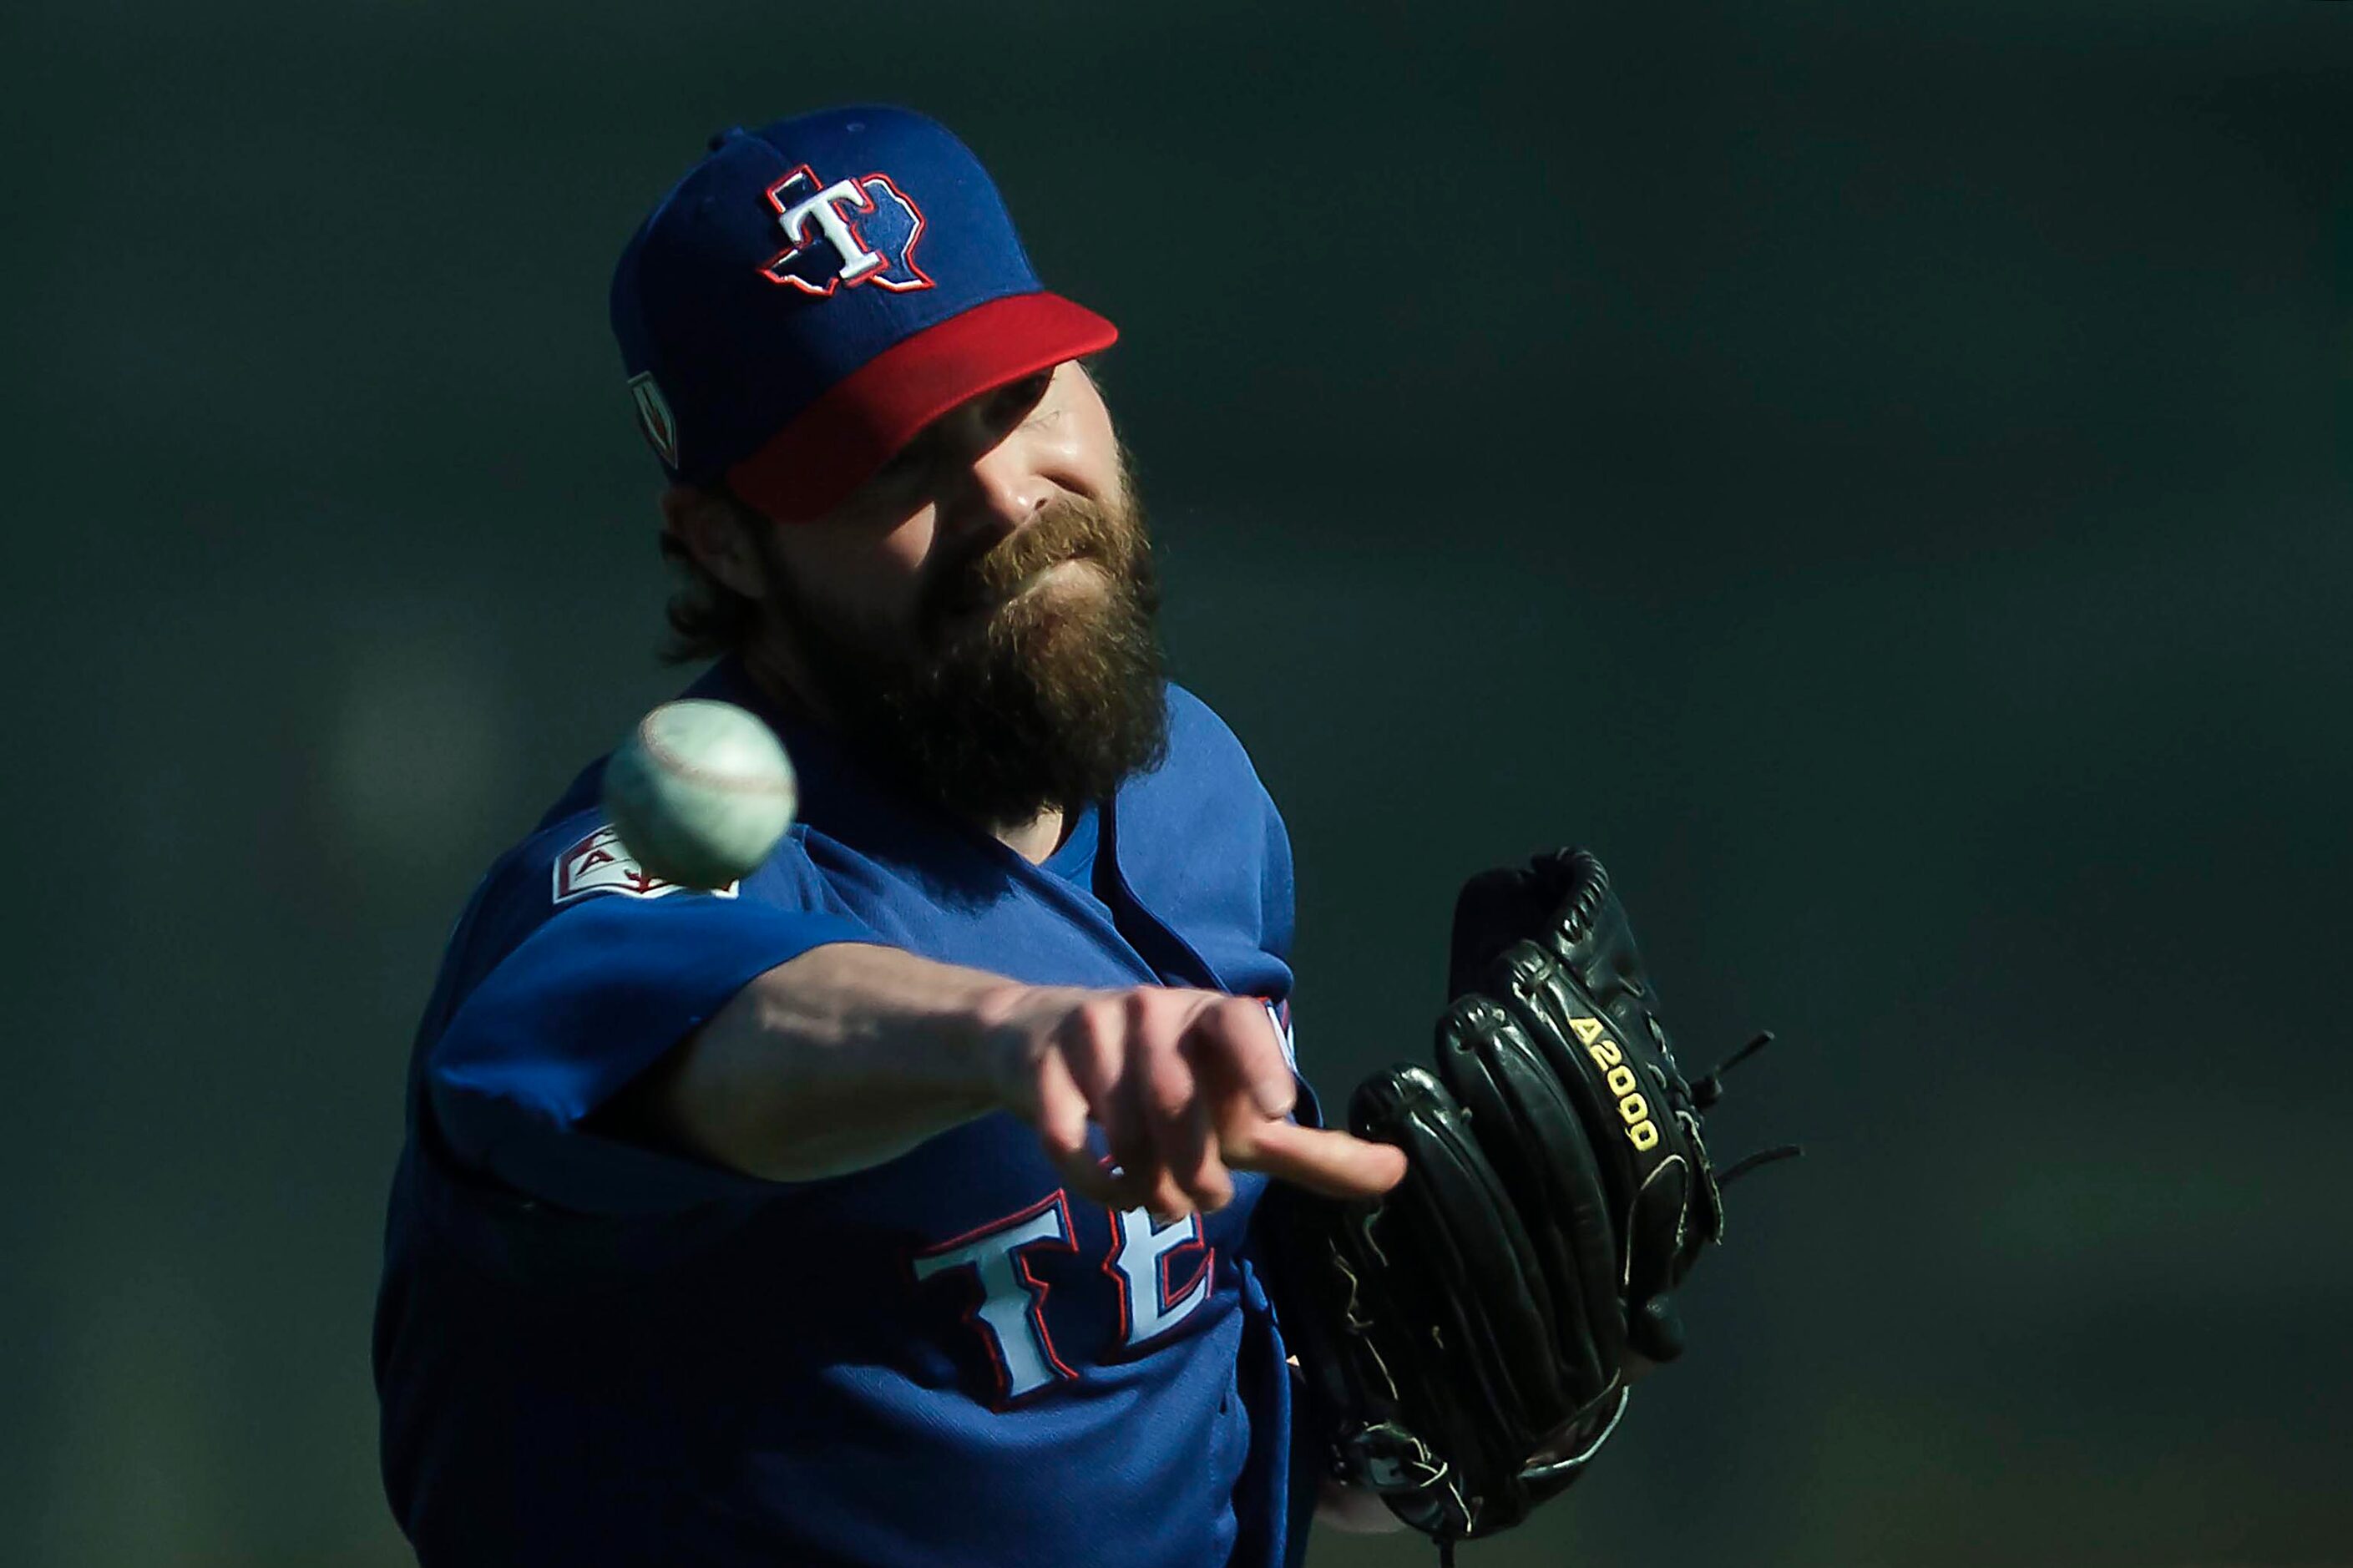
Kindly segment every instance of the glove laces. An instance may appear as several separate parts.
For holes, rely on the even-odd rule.
[[[1773,1031],[1763,1031],[1690,1087],[1694,1108],[1704,1112],[1722,1099],[1724,1075],[1775,1041]],[[1725,1167],[1715,1175],[1718,1189],[1729,1186],[1737,1179],[1763,1165],[1803,1155],[1802,1145],[1783,1143],[1753,1152]]]

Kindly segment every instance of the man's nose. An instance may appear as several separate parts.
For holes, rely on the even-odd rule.
[[[1050,500],[1052,486],[1021,454],[1018,441],[1003,441],[956,468],[942,497],[952,530],[962,535],[1008,536],[1033,520]]]

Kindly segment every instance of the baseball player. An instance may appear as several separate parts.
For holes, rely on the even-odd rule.
[[[1291,1061],[1293,867],[1283,825],[1240,745],[1208,706],[1162,676],[1150,552],[1104,404],[1084,364],[1115,337],[1110,322],[1039,286],[989,177],[945,129],[907,110],[868,106],[725,132],[651,211],[619,260],[610,307],[638,424],[666,471],[662,544],[683,575],[670,614],[681,651],[712,661],[691,691],[745,707],[773,725],[799,771],[801,817],[766,865],[716,892],[669,886],[635,863],[601,818],[594,763],[482,880],[457,925],[417,1040],[375,1339],[385,1476],[398,1521],[427,1564],[978,1564],[1268,1565],[1297,1561],[1318,1484],[1294,1478],[1293,1375],[1253,1247],[1252,1213],[1271,1182],[1329,1201],[1368,1201],[1400,1181],[1404,1152],[1319,1126]]]
[[[1161,672],[1151,556],[1108,414],[1083,363],[1114,340],[1109,322],[1039,286],[987,175],[947,131],[903,110],[862,107],[723,133],[638,228],[615,274],[611,312],[640,427],[668,472],[661,541],[684,579],[669,614],[680,655],[711,661],[691,689],[765,719],[797,764],[802,817],[764,865],[719,889],[675,887],[634,860],[599,813],[600,761],[487,874],[454,931],[412,1058],[408,1138],[394,1185],[375,1350],[388,1492],[427,1564],[1066,1564],[1262,1568],[1299,1562],[1312,1517],[1412,1525],[1440,1548],[1514,1527],[1586,1475],[1641,1373],[1683,1348],[1673,1296],[1724,1229],[1723,1188],[1786,1146],[1715,1172],[1701,1132],[1721,1076],[1682,1073],[1616,889],[1590,853],[1567,848],[1471,878],[1459,899],[1431,1061],[1381,1070],[1350,1096],[1347,1132],[1324,1128],[1290,1051],[1292,868],[1284,826],[1232,733]]]

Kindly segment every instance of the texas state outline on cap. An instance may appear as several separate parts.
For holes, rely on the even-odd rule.
[[[920,209],[888,174],[878,172],[821,186],[813,170],[805,163],[766,190],[788,245],[760,268],[761,276],[819,298],[830,298],[840,285],[857,286],[870,281],[896,293],[931,288],[934,281],[913,264],[913,253],[926,222]],[[828,267],[809,232],[812,226],[835,257]]]

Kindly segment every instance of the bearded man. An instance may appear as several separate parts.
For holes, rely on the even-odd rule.
[[[725,132],[638,228],[614,278],[613,320],[642,430],[665,468],[663,547],[685,578],[670,615],[680,654],[713,662],[689,691],[741,704],[774,726],[799,772],[802,816],[766,865],[716,893],[670,887],[634,865],[598,812],[599,761],[487,875],[457,927],[417,1037],[375,1334],[386,1487],[401,1524],[427,1564],[1115,1564],[1265,1568],[1299,1559],[1318,1486],[1295,1474],[1286,1353],[1252,1255],[1251,1210],[1271,1178],[1348,1196],[1384,1192],[1405,1169],[1398,1151],[1319,1128],[1290,1055],[1292,866],[1283,824],[1231,732],[1162,673],[1150,551],[1105,405],[1082,362],[1113,342],[1110,323],[1039,287],[994,186],[967,149],[922,116],[877,106]]]

